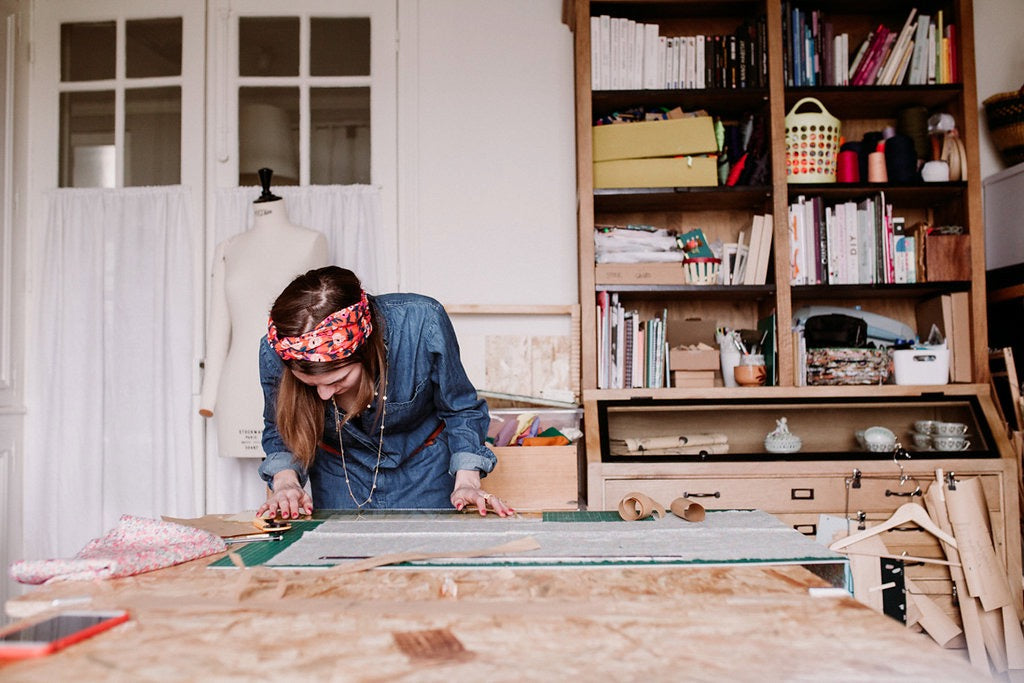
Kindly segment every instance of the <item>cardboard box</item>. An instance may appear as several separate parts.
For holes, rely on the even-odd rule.
[[[624,285],[628,284],[651,285],[685,285],[685,281],[681,261],[671,263],[629,263],[597,264],[595,270],[596,283],[600,285]]]
[[[699,116],[675,119],[603,125],[593,127],[593,162],[599,162],[613,160],[705,154],[716,154],[718,149],[712,116]]]
[[[715,337],[716,323],[710,320],[694,319],[674,320],[670,318],[667,325],[666,338],[669,345],[669,366],[672,371],[685,370],[720,370],[720,355],[716,345]],[[707,350],[695,350],[684,348],[701,343],[713,347]]]
[[[672,386],[678,388],[708,388],[715,387],[716,371],[712,370],[672,370]]]
[[[684,157],[629,159],[594,162],[594,188],[641,188],[664,187],[714,187],[718,185],[717,159],[713,156],[690,156]]]

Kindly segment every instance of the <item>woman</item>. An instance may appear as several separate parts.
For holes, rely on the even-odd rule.
[[[266,457],[258,470],[273,491],[256,514],[295,518],[314,509],[395,508],[435,509],[475,505],[483,516],[489,506],[501,517],[515,512],[481,487],[481,477],[493,469],[497,458],[483,443],[489,423],[488,410],[465,374],[452,324],[438,301],[416,294],[367,295],[352,271],[330,266],[310,271],[290,282],[271,308],[268,332],[260,347],[260,374],[265,398],[263,444]],[[302,490],[308,476],[312,497]]]

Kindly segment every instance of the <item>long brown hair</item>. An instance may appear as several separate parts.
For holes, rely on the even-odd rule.
[[[334,265],[309,271],[293,280],[276,299],[270,313],[280,336],[298,336],[311,330],[330,315],[355,303],[360,299],[362,290],[360,280],[352,271]],[[291,371],[282,374],[276,399],[276,414],[277,426],[285,444],[303,466],[308,467],[314,459],[317,445],[323,434],[325,424],[324,404],[315,387],[300,382]],[[338,361],[318,362],[303,360],[284,360],[286,368],[311,375],[327,374],[354,362],[362,363],[363,372],[353,405],[364,406],[371,404],[376,393],[384,400],[387,377],[387,355],[382,317],[371,301],[370,308],[373,331],[361,347],[350,357]]]

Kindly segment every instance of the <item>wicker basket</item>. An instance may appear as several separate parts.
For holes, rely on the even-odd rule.
[[[682,261],[682,265],[684,276],[684,280],[687,284],[694,285],[713,285],[717,284],[721,265],[721,259],[710,257],[695,257],[693,258],[687,258]]]
[[[1020,90],[995,94],[983,101],[988,127],[993,143],[1008,166],[1024,162],[1024,86]]]
[[[832,183],[836,181],[837,158],[840,146],[841,129],[839,120],[828,112],[820,101],[815,98],[805,97],[795,103],[785,118],[786,163],[787,183]],[[807,103],[815,104],[821,111],[797,113],[798,108]]]

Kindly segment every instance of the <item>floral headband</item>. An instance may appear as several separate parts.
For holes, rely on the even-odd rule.
[[[347,358],[356,352],[370,335],[373,329],[368,300],[365,291],[362,291],[360,300],[354,304],[328,316],[313,329],[300,335],[288,337],[279,337],[272,317],[268,321],[268,341],[282,360],[303,360],[315,362],[327,362]]]

